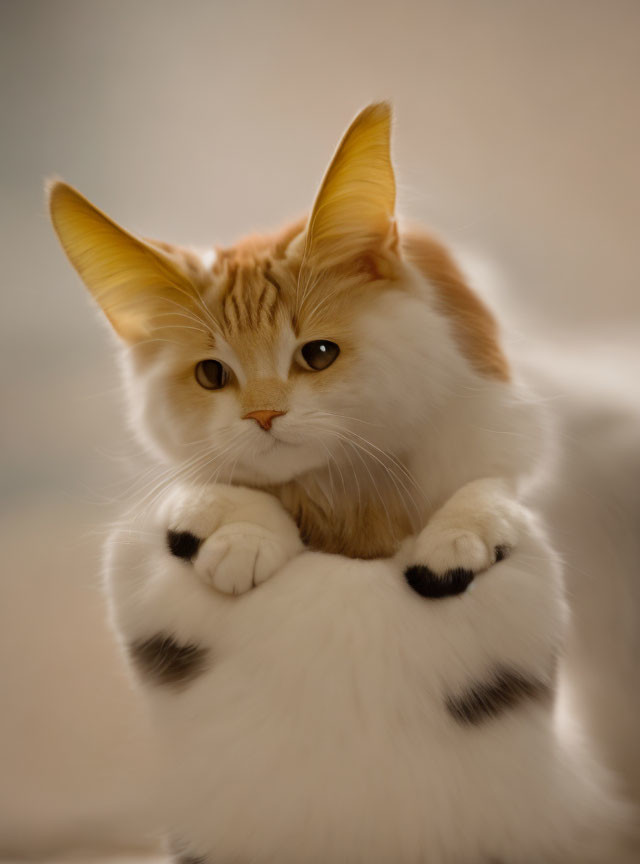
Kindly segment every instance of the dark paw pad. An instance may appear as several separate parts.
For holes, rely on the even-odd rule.
[[[167,532],[167,544],[171,554],[186,561],[192,561],[199,549],[203,541],[188,531],[176,531],[169,529]]]
[[[409,586],[417,593],[426,598],[436,599],[456,595],[465,591],[474,578],[473,572],[460,568],[453,569],[441,575],[436,574],[424,565],[411,565],[404,572],[405,578]]]
[[[494,563],[498,563],[508,557],[511,553],[512,549],[507,545],[497,545],[494,550],[495,559]]]

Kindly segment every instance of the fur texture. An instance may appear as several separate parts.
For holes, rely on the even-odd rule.
[[[362,561],[304,551],[258,589],[236,599],[210,589],[193,566],[167,555],[163,542],[167,512],[122,529],[113,539],[107,564],[114,622],[126,648],[161,632],[208,653],[209,666],[179,690],[150,673],[139,677],[155,721],[166,776],[170,777],[165,819],[170,835],[188,839],[191,852],[212,861],[319,862],[511,862],[558,864],[634,860],[621,848],[627,811],[616,799],[609,781],[575,730],[561,723],[549,695],[562,646],[566,615],[557,563],[536,526],[528,522],[512,555],[490,569],[459,597],[431,601],[420,598],[405,585],[399,560]],[[191,511],[195,490],[187,489],[184,506]],[[182,509],[176,491],[173,506]]]
[[[63,246],[125,345],[123,360],[134,426],[150,449],[172,468],[172,483],[150,498],[110,542],[107,571],[114,623],[138,670],[155,717],[173,786],[167,819],[181,854],[193,859],[263,862],[569,862],[621,861],[626,812],[585,744],[557,723],[554,695],[566,618],[557,562],[524,504],[524,488],[544,463],[546,422],[505,359],[493,316],[470,288],[446,249],[426,233],[397,226],[388,105],[378,104],[362,111],[340,142],[308,219],[273,235],[200,255],[136,237],[121,229],[66,184],[51,189],[52,217]],[[303,348],[324,339],[340,348],[334,360],[319,372],[310,367]],[[197,370],[204,360],[218,370],[210,385]]]
[[[232,248],[196,258],[186,251],[138,239],[118,228],[70,187],[56,183],[51,192],[52,218],[67,253],[128,348],[125,360],[136,429],[161,456],[197,480],[232,482],[267,489],[284,503],[312,548],[363,558],[393,554],[403,538],[415,532],[464,483],[483,477],[515,478],[530,471],[537,454],[522,445],[522,434],[535,443],[535,414],[512,385],[492,314],[473,293],[443,245],[416,229],[398,233],[394,213],[395,187],[389,154],[389,107],[379,104],[363,111],[347,131],[321,186],[307,226],[300,222],[270,237],[249,239]],[[327,337],[340,346],[339,360],[319,375],[300,364],[299,349],[305,342]],[[194,378],[194,365],[210,356],[230,369],[230,383],[220,392],[203,391]],[[282,412],[268,434],[242,417],[263,410]],[[504,446],[515,433],[517,446]],[[490,417],[485,433],[478,427]]]

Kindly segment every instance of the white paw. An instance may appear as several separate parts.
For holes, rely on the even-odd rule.
[[[418,535],[412,554],[412,563],[425,565],[436,574],[444,574],[450,571],[459,569],[477,573],[487,569],[498,560],[502,558],[515,546],[517,539],[515,532],[505,531],[496,536],[492,531],[488,535],[456,526],[429,525]]]
[[[203,543],[193,562],[194,568],[200,577],[221,592],[229,594],[242,594],[268,579],[300,550],[298,545],[283,540],[271,532],[256,525],[238,522],[228,524],[219,529]]]
[[[497,498],[482,503],[476,496],[467,503],[460,495],[457,500],[452,499],[435,514],[413,543],[409,543],[404,554],[406,564],[405,577],[411,588],[423,596],[433,598],[450,596],[464,592],[476,575],[506,557],[517,545],[525,520],[525,510],[515,501]]]
[[[224,593],[241,594],[262,583],[304,548],[299,536],[297,527],[280,503],[271,494],[246,488],[217,485],[205,487],[182,487],[174,491],[161,508],[160,520],[168,552],[188,564],[203,581]]]

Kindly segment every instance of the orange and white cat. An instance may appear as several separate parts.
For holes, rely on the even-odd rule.
[[[566,618],[558,563],[522,497],[544,462],[546,423],[501,350],[496,323],[443,246],[421,229],[398,227],[390,149],[390,108],[383,103],[362,110],[342,139],[307,219],[277,233],[201,254],[137,237],[120,228],[68,185],[55,182],[50,193],[52,219],[65,251],[120,337],[133,426],[148,449],[173,470],[173,482],[112,535],[108,550],[107,584],[115,625],[152,707],[171,785],[166,820],[180,861],[296,864],[455,862],[622,862],[626,812],[585,743],[555,722],[555,671],[563,643]]]

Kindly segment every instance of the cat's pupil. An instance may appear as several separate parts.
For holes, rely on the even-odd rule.
[[[332,364],[340,353],[340,348],[336,343],[326,340],[315,340],[305,344],[301,350],[302,355],[307,364],[315,371],[323,370]]]
[[[223,388],[227,381],[227,373],[224,366],[218,361],[210,359],[198,362],[195,371],[195,375],[196,379],[201,386],[206,389],[213,390]]]

